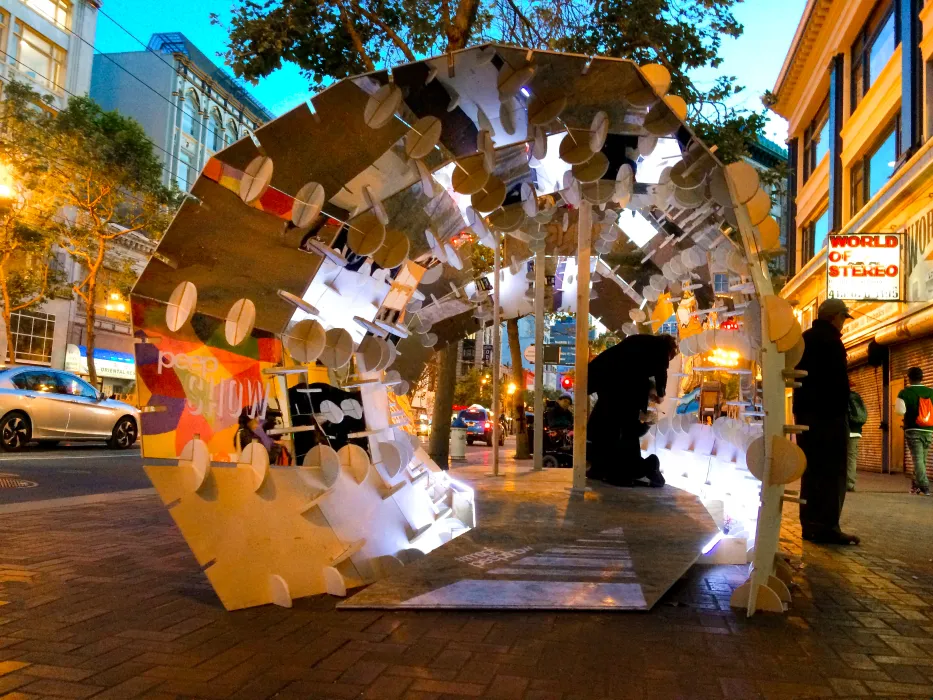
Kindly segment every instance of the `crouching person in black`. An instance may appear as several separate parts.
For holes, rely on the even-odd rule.
[[[641,454],[640,441],[646,430],[644,419],[648,409],[649,395],[658,400],[665,398],[668,365],[678,352],[677,342],[671,335],[631,335],[616,345],[607,349],[591,361],[588,368],[588,386],[599,397],[590,416],[587,429],[589,470],[587,477],[619,486],[633,486],[636,480],[647,478],[652,487],[661,487],[665,483],[660,471],[658,458],[653,454],[644,459]]]

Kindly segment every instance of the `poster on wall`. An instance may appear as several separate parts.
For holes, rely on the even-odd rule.
[[[232,462],[237,458],[234,440],[241,412],[245,409],[251,417],[263,418],[274,395],[273,377],[263,374],[263,370],[274,366],[281,361],[281,344],[274,334],[256,329],[238,346],[227,344],[224,331],[225,320],[197,313],[176,332],[170,332],[165,323],[165,304],[147,299],[133,298],[132,305],[134,331],[139,341],[136,345],[137,390],[142,414],[143,457],[175,459],[188,442],[196,436],[206,442],[213,461]]]
[[[828,238],[827,283],[827,298],[858,301],[898,301],[901,297],[901,234],[866,234],[839,235],[831,234]]]
[[[921,251],[917,254],[912,250],[907,251],[913,259],[906,285],[906,302],[921,302],[933,299],[933,240]]]

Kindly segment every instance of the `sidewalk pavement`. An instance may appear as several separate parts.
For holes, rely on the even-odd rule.
[[[933,500],[884,490],[907,489],[896,477],[865,476],[846,502],[845,525],[864,537],[859,548],[802,547],[793,510],[784,513],[786,546],[802,553],[793,604],[786,615],[746,618],[727,607],[731,591],[746,579],[742,566],[693,567],[650,613],[540,613],[335,611],[336,599],[327,596],[298,600],[292,610],[270,607],[225,613],[159,499],[146,492],[59,507],[0,513],[0,697],[5,700],[43,698],[301,698],[433,699],[478,697],[505,700],[561,700],[697,698],[933,697],[933,556]],[[483,488],[519,488],[521,480],[488,478],[482,450],[454,472],[476,485],[481,506]],[[502,470],[514,476],[531,467],[508,458],[507,446]]]

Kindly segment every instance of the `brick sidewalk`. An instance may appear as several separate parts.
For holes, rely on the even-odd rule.
[[[849,496],[845,520],[864,537],[860,549],[805,548],[792,607],[788,615],[747,619],[728,610],[729,593],[746,578],[740,567],[694,567],[650,613],[494,613],[336,612],[331,597],[298,600],[292,610],[267,607],[231,613],[224,612],[166,512],[152,496],[101,504],[0,515],[0,698],[25,700],[38,697],[103,698],[408,698],[412,700],[473,697],[525,699],[896,697],[933,697],[933,546],[930,542],[933,500],[894,493],[867,491]],[[792,517],[784,530],[790,545],[800,547]]]

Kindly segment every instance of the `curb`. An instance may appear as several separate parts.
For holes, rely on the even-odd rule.
[[[122,501],[153,496],[157,496],[157,491],[153,488],[148,488],[106,493],[24,502],[0,505],[0,515],[74,507]]]

